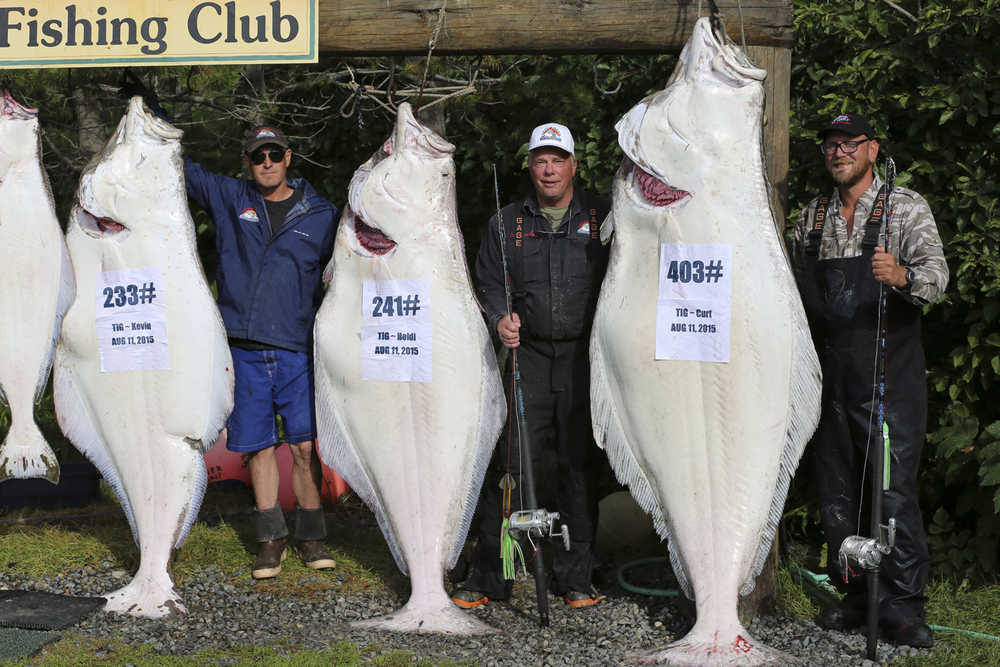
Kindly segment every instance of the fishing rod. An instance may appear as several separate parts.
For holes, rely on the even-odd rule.
[[[538,507],[532,459],[532,444],[527,426],[522,387],[516,348],[510,349],[514,411],[516,415],[517,435],[523,497],[519,511],[511,512],[511,493],[514,487],[514,481],[508,469],[501,481],[503,496],[501,542],[501,554],[505,579],[513,579],[515,571],[513,560],[515,550],[520,556],[524,566],[524,557],[520,550],[519,539],[523,534],[534,548],[532,558],[536,592],[536,599],[541,627],[549,627],[549,609],[546,578],[540,538],[537,547],[532,537],[553,537],[561,534],[565,549],[570,550],[568,527],[563,523],[560,534],[555,532],[555,523],[560,515]],[[501,210],[496,167],[492,164],[497,211],[499,244],[503,269],[507,316],[512,316],[513,308],[506,251],[506,237]],[[508,424],[512,410],[508,409]],[[510,430],[508,425],[508,448]]]
[[[890,487],[890,431],[886,416],[886,387],[888,320],[888,289],[880,280],[879,323],[876,345],[878,373],[877,392],[878,431],[874,438],[881,444],[881,451],[874,456],[871,489],[872,502],[869,539],[855,534],[844,539],[839,551],[841,569],[846,580],[850,563],[856,563],[865,570],[867,583],[866,622],[867,637],[866,652],[868,660],[876,660],[877,653],[879,602],[879,569],[882,558],[891,553],[895,542],[896,518],[889,518],[885,526],[881,521],[883,495]],[[890,201],[895,182],[896,168],[893,159],[889,157],[886,164],[886,174],[881,216],[885,226],[884,239],[884,252],[889,252],[891,214]],[[874,437],[869,426],[868,439],[868,450]]]

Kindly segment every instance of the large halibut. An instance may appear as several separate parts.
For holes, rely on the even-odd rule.
[[[443,571],[453,566],[465,539],[487,465],[506,413],[498,368],[483,318],[474,298],[457,221],[453,146],[415,120],[408,104],[400,104],[394,135],[354,175],[328,272],[333,277],[315,322],[316,407],[319,454],[373,510],[399,568],[411,578],[411,597],[403,609],[365,624],[390,630],[468,634],[491,631],[489,627],[453,606],[443,587]]]
[[[789,263],[778,237],[768,199],[762,150],[763,70],[757,68],[703,17],[698,22],[665,89],[642,100],[618,122],[619,142],[627,155],[614,181],[613,210],[601,233],[613,233],[610,262],[597,307],[591,344],[594,438],[606,449],[613,468],[668,541],[672,566],[686,594],[696,601],[697,622],[688,635],[666,648],[643,656],[640,661],[676,664],[775,664],[791,658],[755,642],[737,619],[737,595],[750,593],[770,548],[794,470],[820,415],[821,372]]]
[[[233,405],[232,363],[223,325],[197,254],[195,235],[184,186],[179,129],[152,115],[139,97],[134,97],[113,136],[83,172],[66,237],[77,282],[77,297],[65,317],[56,356],[54,382],[57,415],[64,433],[97,467],[118,496],[140,550],[140,567],[129,585],[108,594],[106,610],[150,617],[185,611],[167,570],[173,548],[182,546],[198,512],[208,480],[203,455],[216,439]]]
[[[54,483],[59,481],[59,463],[34,421],[33,408],[45,389],[62,318],[74,296],[74,279],[62,230],[56,216],[52,194],[41,162],[41,140],[36,109],[23,107],[5,89],[0,99],[0,264],[4,272],[0,292],[0,397],[11,409],[11,426],[0,448],[0,479],[43,477]]]

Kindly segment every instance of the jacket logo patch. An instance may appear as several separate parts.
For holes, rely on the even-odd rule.
[[[238,217],[243,220],[250,222],[259,222],[259,217],[256,211],[252,208],[247,208],[242,211]]]
[[[576,233],[589,235],[591,230],[589,221],[583,221],[577,228]]]
[[[292,230],[296,233],[301,235],[307,238],[311,238],[309,234],[300,230],[296,229]]]

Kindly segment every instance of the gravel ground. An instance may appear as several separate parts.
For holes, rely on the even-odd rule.
[[[603,601],[597,607],[572,611],[560,599],[550,595],[551,627],[540,629],[535,613],[534,588],[529,582],[519,582],[511,602],[489,604],[470,613],[503,632],[493,635],[467,638],[436,635],[405,635],[350,628],[349,622],[390,612],[405,603],[407,591],[384,589],[348,595],[337,593],[343,577],[335,571],[321,573],[284,571],[280,577],[298,577],[305,581],[330,581],[330,589],[311,596],[277,595],[274,582],[254,582],[249,578],[249,565],[236,583],[212,564],[178,588],[189,614],[155,621],[99,612],[63,632],[90,637],[117,638],[131,645],[150,645],[157,653],[185,655],[209,648],[224,650],[277,642],[307,650],[322,650],[344,640],[370,650],[362,654],[369,657],[396,649],[408,650],[420,658],[467,662],[486,666],[537,665],[621,664],[635,653],[664,646],[684,634],[691,624],[691,605],[674,598],[654,598],[628,593],[614,584],[614,567],[604,569]],[[864,635],[822,631],[811,621],[778,615],[755,620],[748,630],[755,639],[799,658],[802,664],[832,666],[890,664],[911,655],[927,655],[925,651],[879,643],[879,664],[866,660]],[[109,559],[90,568],[71,571],[43,580],[26,580],[0,571],[0,589],[32,589],[79,596],[100,595],[128,583],[132,573],[117,569]]]

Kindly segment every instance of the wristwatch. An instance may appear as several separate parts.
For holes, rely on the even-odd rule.
[[[906,267],[906,282],[905,287],[910,288],[914,282],[915,278],[915,273],[912,268]]]

